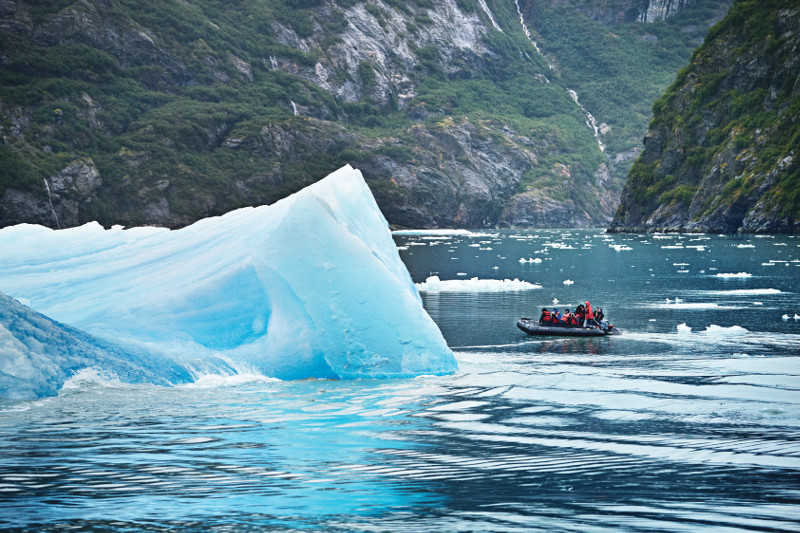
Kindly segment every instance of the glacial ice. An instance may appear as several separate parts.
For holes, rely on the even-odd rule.
[[[97,223],[56,231],[40,226],[20,225],[0,230],[0,290],[55,320],[130,351],[160,357],[162,370],[176,365],[195,377],[204,373],[258,373],[279,379],[404,377],[451,373],[458,367],[436,324],[423,309],[422,301],[398,253],[387,224],[359,171],[346,166],[311,186],[270,206],[244,208],[176,230],[149,227],[104,229]],[[0,369],[8,375],[23,352],[0,350]],[[118,358],[99,362],[105,371],[117,373]],[[60,366],[75,369],[73,361]]]

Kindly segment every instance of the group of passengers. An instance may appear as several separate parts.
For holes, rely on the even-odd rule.
[[[551,311],[543,307],[539,320],[539,324],[543,326],[560,326],[583,327],[600,327],[604,318],[604,314],[602,308],[593,309],[589,301],[583,304],[578,305],[573,314],[567,307],[562,314],[556,307]]]

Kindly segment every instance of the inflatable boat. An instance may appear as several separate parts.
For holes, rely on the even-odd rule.
[[[548,325],[542,325],[536,320],[525,318],[520,318],[517,323],[517,327],[530,335],[567,336],[593,337],[611,335],[617,335],[621,334],[620,330],[607,322],[601,322],[601,327],[564,326]]]

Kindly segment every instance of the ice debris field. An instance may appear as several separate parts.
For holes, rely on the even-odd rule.
[[[96,223],[58,231],[39,226],[20,225],[0,230],[0,292],[5,294],[0,303],[0,397],[34,397],[54,394],[73,372],[90,366],[123,380],[168,383],[191,381],[208,374],[256,373],[281,379],[408,377],[423,374],[447,374],[458,367],[437,326],[425,311],[420,296],[398,253],[387,224],[359,171],[346,166],[311,186],[270,206],[244,208],[176,230],[149,227],[104,229]]]

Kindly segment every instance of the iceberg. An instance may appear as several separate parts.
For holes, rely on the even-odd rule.
[[[162,357],[164,367],[177,365],[194,376],[207,372],[257,373],[281,379],[328,378],[336,379],[410,377],[422,374],[448,374],[458,369],[455,359],[436,324],[424,310],[421,297],[399,255],[388,226],[360,172],[348,165],[301,191],[270,206],[241,209],[176,230],[150,227],[105,229],[96,223],[59,231],[26,224],[0,229],[0,290],[48,317],[132,352]],[[0,350],[0,365],[9,358]]]
[[[0,293],[0,398],[25,400],[54,395],[73,374],[85,369],[114,369],[107,376],[134,383],[144,382],[165,385],[192,381],[189,373],[176,365],[159,361],[148,354],[127,351],[78,330],[62,324],[34,311],[4,294]]]

